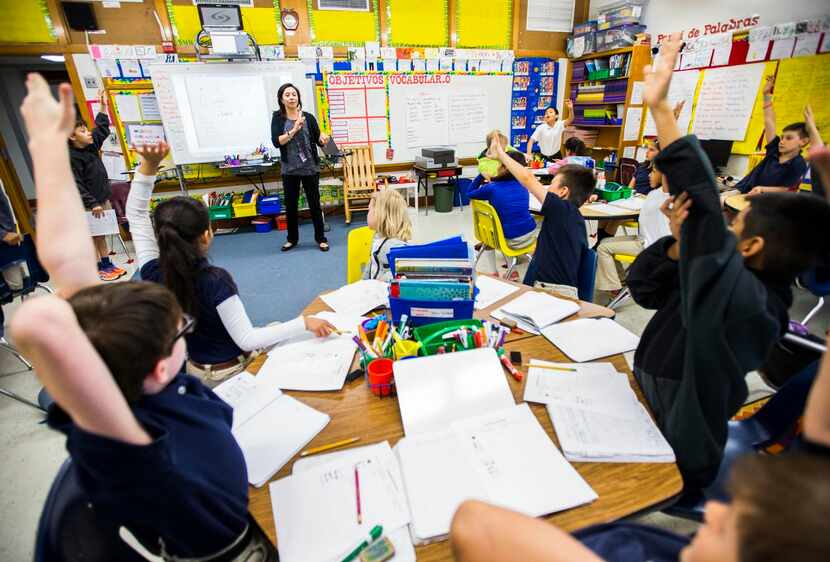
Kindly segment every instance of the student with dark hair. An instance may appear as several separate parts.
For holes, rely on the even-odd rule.
[[[287,219],[287,240],[280,250],[289,251],[299,243],[298,212],[298,204],[301,184],[305,194],[314,227],[315,240],[320,250],[326,252],[330,249],[325,235],[322,211],[320,204],[319,182],[320,162],[316,146],[324,146],[328,141],[328,136],[321,132],[315,117],[310,113],[302,111],[302,103],[299,91],[293,84],[287,83],[279,87],[277,95],[279,109],[273,113],[271,124],[272,144],[280,150],[280,162],[285,201],[284,201]]]
[[[537,224],[530,213],[528,202],[528,192],[503,165],[499,164],[496,175],[488,183],[482,175],[478,175],[473,181],[468,192],[469,198],[487,200],[495,209],[499,217],[507,244],[511,248],[516,249],[528,246],[536,237],[538,233]],[[507,151],[507,156],[524,168],[526,162],[524,154],[516,151]]]
[[[766,154],[762,161],[746,176],[736,184],[736,188],[742,193],[754,196],[763,193],[779,191],[791,191],[797,189],[807,169],[806,162],[799,152],[808,144],[809,134],[804,122],[793,123],[784,127],[781,137],[776,135],[776,118],[773,106],[773,96],[774,76],[768,76],[763,90],[764,102],[764,133]]]
[[[575,296],[578,283],[578,272],[583,251],[587,248],[587,234],[584,220],[579,209],[591,197],[595,184],[593,171],[583,166],[570,164],[560,168],[549,186],[543,186],[534,175],[506,153],[498,142],[492,142],[491,155],[499,160],[508,172],[542,204],[541,213],[544,217],[539,234],[536,250],[523,282],[531,286],[538,283]]]
[[[85,209],[97,217],[103,216],[103,212],[112,208],[110,202],[111,190],[107,171],[100,157],[100,149],[110,133],[107,98],[102,92],[99,98],[100,109],[95,118],[95,127],[91,132],[82,119],[78,118],[68,139],[71,166],[76,185],[80,193]],[[99,278],[104,281],[113,281],[127,274],[126,270],[116,266],[111,262],[105,236],[94,236],[93,240],[98,256],[98,264]]]
[[[674,450],[686,489],[693,492],[707,486],[716,476],[726,442],[728,421],[741,407],[748,393],[744,375],[760,366],[788,326],[788,309],[792,302],[791,285],[796,275],[807,269],[826,249],[830,236],[830,204],[808,195],[778,193],[758,195],[737,217],[729,231],[723,218],[713,170],[694,135],[682,137],[666,98],[680,43],[679,35],[663,42],[657,69],[646,71],[645,101],[654,117],[662,150],[654,162],[666,176],[672,198],[664,204],[672,234],[645,248],[630,267],[627,280],[634,300],[645,308],[658,309],[643,332],[634,360],[634,373],[660,428]]]
[[[573,102],[569,98],[564,102],[569,113],[568,119],[560,120],[557,108],[552,106],[547,108],[544,114],[543,121],[534,131],[527,143],[526,156],[527,161],[532,160],[533,148],[534,143],[538,143],[540,152],[543,158],[547,161],[552,161],[561,157],[560,150],[564,129],[572,123],[574,118]]]
[[[308,330],[319,336],[327,336],[333,328],[328,322],[316,318],[299,316],[289,322],[257,328],[252,325],[231,275],[224,269],[211,265],[207,258],[207,251],[213,239],[208,210],[203,203],[188,197],[174,197],[159,204],[154,211],[154,225],[149,216],[149,204],[159,163],[169,150],[164,142],[151,146],[134,147],[142,160],[132,182],[126,207],[142,279],[162,283],[175,294],[184,311],[198,320],[195,329],[187,338],[189,352],[187,371],[214,384],[243,370],[255,356],[253,352],[263,349]]]
[[[21,109],[29,135],[39,204],[38,254],[58,293],[25,301],[18,310],[10,326],[17,346],[33,363],[36,374],[55,401],[48,413],[48,424],[67,435],[66,446],[72,460],[71,466],[96,518],[129,530],[147,550],[168,560],[274,561],[277,553],[248,515],[248,485],[244,457],[231,431],[232,409],[197,379],[180,373],[187,349],[183,338],[193,327],[193,320],[183,313],[173,293],[156,283],[99,284],[94,254],[80,196],[72,187],[73,181],[66,141],[74,122],[71,88],[67,83],[60,86],[60,104],[52,97],[48,84],[38,75],[30,75],[27,82],[28,94]],[[100,537],[101,544],[118,543],[118,537]]]
[[[659,153],[660,148],[658,139],[650,139],[645,142],[645,161],[638,163],[636,170],[629,183],[628,186],[634,189],[636,193],[646,195],[651,191],[650,179],[651,168],[654,157]]]
[[[565,141],[564,146],[565,156],[588,156],[588,151],[586,146],[584,142],[580,139],[576,137],[570,137]]]
[[[730,503],[707,501],[704,520],[692,539],[659,528],[624,522],[597,525],[569,534],[551,523],[471,499],[460,506],[451,522],[450,539],[455,558],[461,562],[525,562],[627,562],[636,561],[667,562],[762,562],[774,561],[823,562],[830,551],[830,518],[825,516],[830,495],[830,460],[816,456],[798,454],[778,456],[749,455],[739,460],[732,469],[730,490],[732,498]]]

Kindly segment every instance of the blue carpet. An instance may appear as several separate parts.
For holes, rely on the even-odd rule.
[[[300,228],[300,244],[290,252],[281,252],[280,248],[286,240],[286,232],[275,230],[269,233],[257,233],[250,229],[216,236],[209,252],[211,262],[229,271],[238,285],[239,293],[253,324],[258,327],[274,321],[287,321],[298,315],[320,292],[337,288],[346,283],[347,234],[350,229],[365,226],[365,214],[359,214],[348,227],[343,216],[326,217],[326,222],[332,229],[325,234],[331,247],[329,252],[321,252],[314,241],[313,226],[309,220],[302,221]]]

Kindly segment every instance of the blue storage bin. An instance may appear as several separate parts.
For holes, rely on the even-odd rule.
[[[281,213],[281,201],[279,195],[272,195],[270,196],[260,197],[257,202],[258,215],[277,215]]]
[[[459,301],[430,301],[414,300],[389,297],[393,323],[398,324],[403,313],[408,316],[408,324],[416,327],[432,323],[463,319],[472,319],[474,311],[474,299]]]

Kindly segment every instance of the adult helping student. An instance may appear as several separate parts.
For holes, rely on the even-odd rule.
[[[231,430],[233,410],[197,379],[181,373],[187,349],[183,338],[193,326],[170,291],[160,284],[128,282],[101,285],[96,272],[95,255],[80,196],[74,188],[66,140],[74,122],[71,86],[60,85],[60,104],[52,97],[48,84],[38,75],[29,75],[22,112],[30,140],[29,145],[34,166],[38,202],[38,254],[58,293],[26,301],[18,310],[11,326],[16,344],[33,363],[36,374],[55,401],[48,414],[48,425],[66,434],[71,467],[89,503],[95,507],[90,513],[112,531],[112,536],[100,536],[96,547],[121,543],[115,533],[123,525],[147,550],[168,560],[274,561],[277,557],[273,547],[248,517],[248,486],[245,461]]]

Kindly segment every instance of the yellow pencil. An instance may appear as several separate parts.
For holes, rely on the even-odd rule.
[[[360,440],[360,437],[353,437],[325,445],[305,450],[300,453],[300,457],[304,457],[310,455],[315,454],[337,448],[354,443]]]
[[[570,368],[554,366],[548,366],[544,365],[532,364],[529,368],[537,369],[541,369],[558,371],[567,372],[577,372],[577,368]]]

